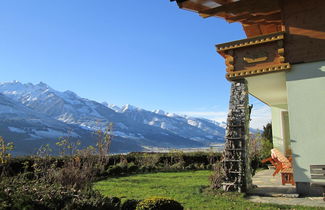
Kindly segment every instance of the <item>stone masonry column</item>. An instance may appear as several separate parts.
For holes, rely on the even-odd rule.
[[[223,184],[223,189],[226,191],[231,191],[246,192],[250,188],[251,184],[251,174],[250,163],[248,155],[249,133],[250,110],[249,105],[247,80],[243,79],[241,80],[237,80],[232,82],[230,99],[228,116],[227,121],[226,137],[226,141],[223,160],[223,166],[226,176]]]

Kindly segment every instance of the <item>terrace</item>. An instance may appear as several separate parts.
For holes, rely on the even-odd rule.
[[[280,173],[273,177],[272,175],[274,171],[274,169],[264,170],[257,172],[253,179],[253,184],[256,187],[248,192],[248,196],[247,198],[249,201],[261,203],[275,203],[283,205],[298,205],[318,207],[325,207],[325,203],[321,195],[321,189],[313,188],[311,194],[307,197],[301,197],[297,194],[295,186],[289,185],[282,185],[281,177]]]

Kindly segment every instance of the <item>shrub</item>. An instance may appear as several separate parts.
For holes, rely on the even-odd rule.
[[[157,171],[157,167],[153,166],[148,166],[147,169],[148,172],[153,172]]]
[[[115,197],[110,198],[108,197],[103,197],[99,192],[95,191],[86,191],[86,192],[73,199],[72,200],[72,201],[64,208],[68,210],[72,209],[85,210],[119,210],[121,201],[119,198]]]
[[[182,205],[178,202],[172,199],[161,197],[151,197],[153,198],[149,198],[142,201],[137,205],[136,210],[182,210],[184,209]]]
[[[128,164],[128,170],[127,168],[128,173],[134,173],[138,171],[139,169],[139,167],[133,163],[129,163],[131,164]]]
[[[100,129],[96,131],[97,139],[97,144],[96,144],[99,156],[101,161],[105,160],[110,151],[110,148],[112,140],[112,135],[113,125],[111,122],[109,125],[108,124],[104,130],[102,130]]]
[[[75,191],[65,189],[60,187],[60,186],[43,183],[36,181],[29,181],[19,177],[9,178],[1,180],[0,187],[0,192],[2,192],[0,198],[7,206],[5,209],[62,209],[69,200],[75,195]]]
[[[141,153],[140,155],[136,155],[136,164],[143,166],[150,167],[156,166],[160,161],[161,159],[161,154],[157,153]]]
[[[67,163],[76,157],[80,157],[81,166],[90,165],[93,169],[93,174],[95,179],[100,178],[110,175],[111,176],[116,176],[122,173],[127,173],[159,171],[170,171],[172,165],[176,163],[175,167],[177,166],[182,169],[200,169],[207,168],[209,161],[213,156],[216,160],[220,160],[220,154],[218,153],[211,154],[202,152],[188,153],[178,153],[175,157],[174,153],[159,154],[143,153],[132,153],[125,155],[110,155],[109,157],[101,159],[98,155],[94,155],[94,148],[87,148],[83,150],[79,150],[76,156],[55,157],[46,155],[48,151],[44,152],[42,156],[38,157],[37,156],[29,157],[17,157],[9,159],[6,164],[0,164],[0,174],[3,174],[7,176],[14,176],[28,171],[34,172],[35,178],[45,176],[44,172],[51,170],[49,169],[59,170],[67,165]],[[180,164],[174,160],[183,160]],[[113,167],[119,164],[119,167],[115,168]],[[134,167],[139,167],[136,171]],[[184,156],[181,159],[180,155]],[[203,163],[204,167],[201,167]]]
[[[126,200],[121,207],[121,210],[136,210],[136,208],[140,201],[141,203],[141,200],[136,200],[130,199],[132,200]]]
[[[54,167],[48,171],[47,177],[46,178],[65,187],[72,187],[75,189],[82,189],[90,185],[91,182],[93,181],[94,177],[95,170],[93,162],[88,160],[88,161],[81,162],[81,159],[78,157],[74,157],[69,160],[65,161],[63,167],[58,169]]]
[[[185,169],[190,170],[194,170],[195,168],[194,164],[189,164],[189,165],[185,167]]]
[[[4,164],[5,163],[11,158],[11,154],[10,153],[14,148],[14,146],[12,142],[7,143],[4,139],[4,138],[0,136],[0,164]]]
[[[205,166],[205,169],[210,170],[214,167],[213,166],[212,164],[209,164]]]
[[[176,150],[169,153],[169,154],[171,158],[171,164],[175,164],[173,165],[177,164],[178,166],[178,168],[184,168],[185,164],[184,157],[184,153],[181,151]]]
[[[35,176],[34,172],[26,172],[20,175],[22,176],[22,177],[27,180],[31,180],[35,179]]]
[[[171,169],[174,169],[179,170],[184,169],[184,164],[180,162],[181,163],[176,163],[170,166]]]
[[[225,177],[225,173],[223,167],[222,168],[222,164],[219,160],[218,162],[216,162],[214,166],[214,170],[213,174],[209,177],[210,181],[210,188],[214,189],[212,190],[217,190],[221,188]]]
[[[250,136],[249,147],[249,159],[251,160],[251,164],[252,174],[254,176],[257,169],[262,167],[266,167],[266,164],[262,164],[261,161],[262,160],[266,158],[270,157],[271,153],[271,149],[273,148],[273,143],[268,139],[263,138],[261,135],[261,134],[258,133]]]
[[[107,173],[111,176],[116,176],[122,174],[123,170],[121,166],[119,165],[113,165],[115,166],[111,166],[107,171]]]
[[[0,209],[31,209],[36,210],[59,209],[113,209],[111,210],[119,209],[120,205],[120,199],[116,198],[110,198],[102,196],[100,193],[89,188],[81,190],[77,190],[60,186],[55,184],[50,184],[38,181],[29,181],[19,177],[7,178],[1,180],[0,185]]]
[[[200,168],[200,164],[199,163],[195,163],[194,165],[195,169],[199,169]]]
[[[147,167],[145,166],[141,166],[140,169],[140,171],[144,173],[145,172],[147,172]]]

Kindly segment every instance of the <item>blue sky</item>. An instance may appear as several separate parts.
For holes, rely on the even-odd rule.
[[[218,120],[224,119],[228,108],[230,83],[225,79],[225,67],[223,58],[216,53],[214,45],[220,43],[246,38],[241,25],[236,23],[231,25],[219,18],[203,19],[194,13],[178,9],[177,5],[167,0],[143,0],[139,1],[131,0],[118,1],[98,0],[58,0],[54,1],[34,0],[11,0],[0,2],[0,62],[1,82],[16,80],[35,83],[42,81],[59,90],[72,90],[82,97],[119,105],[130,104],[150,110],[161,109],[171,112],[201,116]],[[269,118],[268,109],[261,103],[252,98],[251,102],[256,106],[252,113],[257,115],[252,127],[261,127]]]

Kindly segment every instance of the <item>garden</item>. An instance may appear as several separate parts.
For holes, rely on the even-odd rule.
[[[134,153],[109,155],[109,149],[111,138],[108,132],[99,132],[97,146],[80,149],[78,142],[72,142],[67,138],[63,138],[57,143],[59,155],[53,156],[49,145],[42,146],[35,155],[26,157],[10,157],[10,151],[14,149],[13,145],[0,138],[0,173],[1,177],[0,184],[0,209],[31,209],[40,210],[53,209],[57,210],[62,209],[113,209],[135,210],[146,209],[272,209],[308,209],[303,207],[253,203],[245,200],[245,194],[235,193],[225,193],[220,190],[222,179],[221,154],[213,152],[199,152],[185,153],[177,150],[167,153]],[[255,168],[261,167],[258,163],[259,158],[255,157],[253,164]]]

